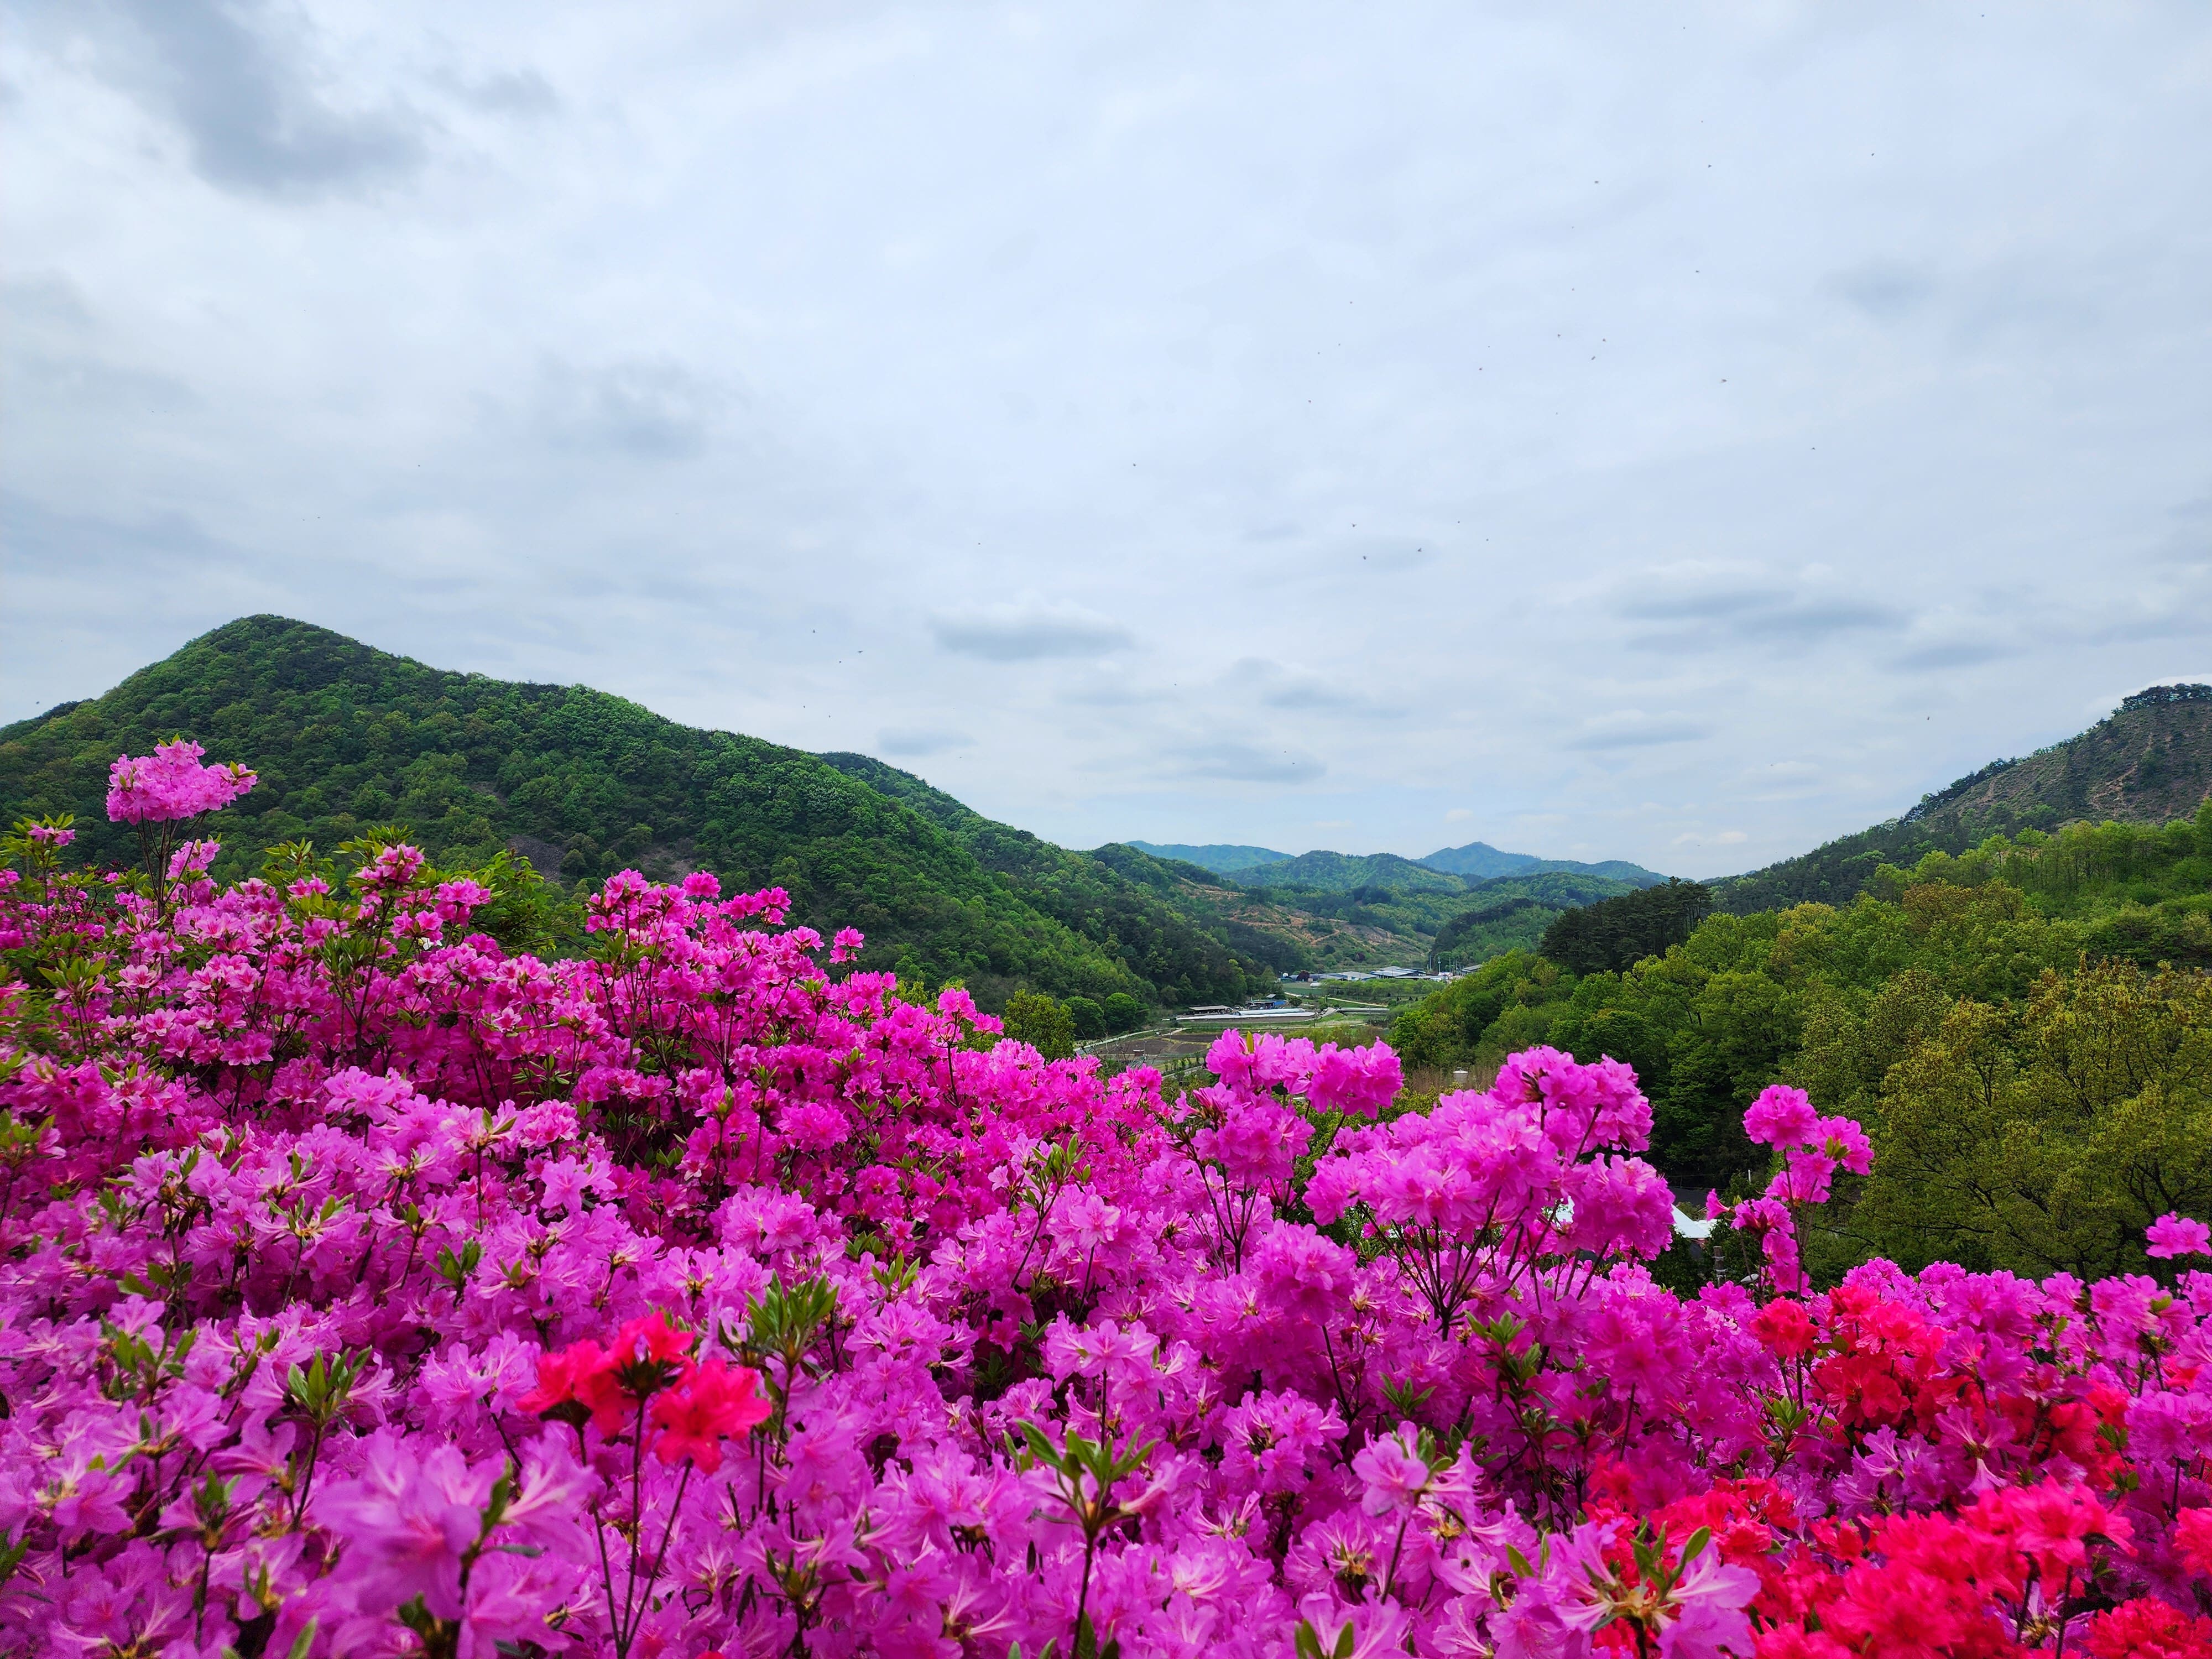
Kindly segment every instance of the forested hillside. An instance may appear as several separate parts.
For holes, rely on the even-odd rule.
[[[1868,888],[1879,865],[1911,866],[1929,853],[1962,854],[1992,835],[2057,829],[2077,821],[2159,824],[2191,816],[2212,793],[2212,685],[2156,686],[2127,697],[2113,714],[2083,733],[2021,759],[1996,761],[1936,792],[1900,817],[1763,869],[1711,883],[1718,907],[1741,915],[1807,900],[1843,903]]]
[[[1279,972],[1310,965],[1312,955],[1295,939],[1220,915],[1189,872],[1124,844],[1111,843],[1089,853],[1066,850],[1023,830],[988,819],[913,775],[860,753],[836,752],[819,757],[844,774],[915,809],[951,835],[983,866],[1044,913],[1145,963],[1155,985],[1227,985],[1233,969],[1227,957]]]
[[[1182,881],[1180,902],[1205,911],[1225,927],[1240,919],[1261,938],[1285,941],[1301,956],[1297,965],[1334,966],[1383,963],[1437,969],[1480,962],[1509,949],[1533,946],[1559,917],[1574,908],[1665,879],[1625,860],[1591,865],[1503,853],[1479,842],[1414,861],[1392,854],[1355,855],[1322,850],[1290,856],[1253,847],[1132,844]],[[1284,951],[1268,954],[1255,942],[1232,933],[1241,953],[1291,966]]]
[[[1239,844],[1159,844],[1133,839],[1123,843],[1159,859],[1191,864],[1213,874],[1234,874],[1257,866],[1285,860],[1292,855],[1262,848]]]
[[[1553,871],[1470,883],[1467,907],[1452,915],[1436,931],[1427,964],[1436,971],[1480,963],[1509,950],[1533,948],[1564,915],[1639,890],[1623,880],[1593,874]]]
[[[1708,915],[1681,939],[1621,964],[1635,933],[1680,927],[1699,902],[1689,885],[1611,901],[1559,927],[1542,953],[1514,950],[1431,995],[1398,1018],[1390,1038],[1410,1066],[1481,1066],[1530,1044],[1549,1043],[1590,1060],[1606,1054],[1632,1064],[1656,1106],[1655,1160],[1679,1184],[1723,1187],[1764,1171],[1766,1154],[1742,1137],[1741,1115],[1756,1092],[1778,1075],[1807,1087],[1819,1109],[1859,1118],[1875,1140],[1875,1176],[1847,1184],[1822,1249],[1828,1268],[1867,1256],[2092,1274],[2140,1265],[2142,1229],[2160,1212],[2212,1203],[2212,802],[2191,817],[2160,826],[2105,824],[1996,839],[1962,857],[1934,853],[1910,870],[1882,865],[1848,906],[1808,902],[1747,915]]]
[[[1292,887],[1325,892],[1351,892],[1363,889],[1458,893],[1467,890],[1463,878],[1391,854],[1356,855],[1328,851],[1311,851],[1288,859],[1253,865],[1232,872],[1231,878],[1244,885],[1266,888]]]
[[[1505,852],[1478,841],[1459,848],[1441,849],[1418,860],[1422,866],[1480,881],[1506,876],[1563,872],[1599,876],[1638,885],[1655,884],[1667,878],[1627,860],[1613,860],[1593,863],[1563,860],[1548,860],[1528,854]]]
[[[436,670],[313,626],[272,616],[228,623],[97,697],[0,730],[0,816],[72,811],[88,859],[121,862],[136,850],[102,809],[109,761],[181,732],[258,772],[261,785],[211,823],[226,847],[219,874],[252,869],[271,843],[308,838],[325,850],[374,825],[399,824],[441,864],[473,866],[517,852],[556,881],[596,879],[628,865],[661,877],[705,868],[737,884],[786,886],[799,919],[865,930],[870,963],[939,981],[960,976],[991,1006],[1021,985],[1102,999],[1118,992],[1174,1001],[1232,999],[1273,976],[1264,962],[1240,957],[1220,929],[1165,901],[1160,884],[989,823],[888,767],[865,779],[811,755],[737,734],[688,729],[623,699],[580,687],[522,684]]]

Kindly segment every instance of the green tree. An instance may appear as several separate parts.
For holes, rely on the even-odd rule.
[[[1662,955],[1671,946],[1687,943],[1697,925],[1713,908],[1711,890],[1702,884],[1671,878],[1663,884],[1611,897],[1559,915],[1546,929],[1540,954],[1579,975],[1623,970],[1645,957]]]
[[[1144,1005],[1135,997],[1125,992],[1115,992],[1105,1000],[1103,1010],[1104,1020],[1109,1031],[1117,1035],[1135,1030],[1144,1024],[1146,1014]]]
[[[1104,1010],[1099,1003],[1086,996],[1076,995],[1067,999],[1063,1006],[1071,1023],[1074,1039],[1078,1041],[1092,1041],[1109,1035]]]
[[[1550,1024],[1564,1007],[1576,984],[1572,975],[1525,950],[1514,950],[1494,958],[1400,1013],[1390,1026],[1389,1041],[1408,1066],[1442,1069],[1498,1059],[1513,1049],[1547,1040]]]
[[[1016,993],[1006,1003],[1004,1018],[1006,1036],[1031,1044],[1047,1060],[1068,1058],[1073,1055],[1076,1038],[1075,1024],[1067,1007],[1045,994],[1027,990]]]
[[[1875,1164],[1852,1220],[1866,1247],[1914,1268],[1936,1260],[2039,1275],[2062,1270],[2088,1279],[2147,1268],[2143,1229],[2168,1210],[2203,1216],[2212,1202],[2212,975],[2171,969],[2148,973],[2126,962],[2045,974],[2025,1006],[1958,1000],[1936,1030],[1888,1073],[1875,1128]]]

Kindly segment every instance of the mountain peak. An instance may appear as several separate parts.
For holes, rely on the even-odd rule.
[[[739,734],[688,728],[618,696],[578,686],[532,685],[435,669],[293,617],[260,614],[210,630],[100,696],[0,730],[0,820],[69,811],[78,819],[77,854],[111,866],[133,861],[136,845],[102,811],[108,757],[184,733],[260,775],[257,789],[208,822],[228,877],[250,872],[273,843],[305,840],[326,849],[378,826],[394,825],[442,867],[480,869],[519,857],[565,887],[634,867],[659,880],[710,871],[729,888],[785,887],[799,921],[864,930],[867,965],[940,984],[957,977],[990,1006],[1024,986],[1101,1000],[1121,991],[1152,1001],[1219,1001],[1273,981],[1282,942],[1239,937],[1095,860],[981,818],[908,775],[849,756],[830,761]]]
[[[2181,684],[2148,687],[2124,699],[2112,714],[2082,732],[2023,757],[1996,760],[1929,794],[1897,818],[1831,842],[1811,853],[1713,884],[1721,907],[1741,913],[1811,900],[1843,903],[1859,894],[1881,863],[1910,866],[1929,852],[1962,853],[1992,835],[2056,830],[2078,821],[2162,823],[2191,816],[2212,794],[2212,685]]]

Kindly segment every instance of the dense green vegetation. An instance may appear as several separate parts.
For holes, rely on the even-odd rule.
[[[1713,908],[1710,890],[1702,884],[1671,879],[1665,884],[1612,897],[1560,915],[1547,927],[1540,947],[1543,956],[1578,974],[1625,970],[1646,957],[1662,955],[1668,949],[1687,942],[1694,927]]]
[[[1862,1102],[1877,1149],[1876,1164],[1814,1255],[1832,1270],[1877,1253],[1914,1268],[1943,1259],[1979,1270],[2064,1271],[2091,1278],[2144,1268],[2143,1228],[2168,1211],[2203,1217],[2212,1201],[2212,975],[2189,969],[2146,970],[2130,962],[2109,962],[2043,973],[2024,997],[1949,995],[1925,970],[1908,970],[1856,1007],[1846,999],[1815,1007],[1796,1070],[1816,1099]]]
[[[1761,1086],[1780,1078],[1807,1088],[1820,1110],[1858,1116],[1875,1139],[1875,1174],[1844,1191],[1819,1246],[1830,1269],[1879,1253],[1913,1266],[1943,1258],[1974,1266],[2107,1273],[2140,1261],[2142,1227],[2166,1208],[2201,1214],[2212,1197],[2212,801],[2191,818],[2158,827],[2103,823],[1992,840],[1966,855],[1931,854],[1910,871],[1883,866],[1854,902],[1705,917],[1680,942],[1620,968],[1515,950],[1437,991],[1398,1017],[1389,1036],[1413,1066],[1480,1066],[1530,1043],[1550,1043],[1589,1060],[1605,1053],[1634,1064],[1655,1105],[1655,1157],[1668,1177],[1686,1188],[1763,1177],[1764,1158],[1741,1137],[1740,1115]]]
[[[1356,855],[1328,851],[1313,851],[1280,860],[1254,864],[1235,872],[1233,878],[1241,884],[1258,888],[1291,887],[1314,892],[1347,893],[1360,890],[1425,891],[1456,894],[1468,890],[1464,878],[1390,854]]]
[[[1621,880],[1584,873],[1549,872],[1489,879],[1470,885],[1469,895],[1436,927],[1427,963],[1432,971],[1479,963],[1512,949],[1534,949],[1562,915],[1638,890]]]
[[[606,693],[441,672],[306,624],[262,616],[216,629],[105,695],[0,730],[0,818],[64,810],[76,814],[88,859],[126,861],[137,848],[102,808],[109,760],[182,732],[260,773],[262,784],[210,826],[226,845],[219,875],[256,870],[271,843],[307,839],[326,849],[375,825],[398,824],[442,865],[481,865],[504,853],[524,855],[556,881],[573,884],[633,865],[662,878],[706,868],[735,886],[784,885],[801,921],[861,928],[870,938],[865,962],[933,983],[959,977],[994,1008],[1022,986],[1103,1002],[1118,994],[1147,1000],[1227,1000],[1273,978],[1266,962],[1240,956],[1223,929],[1170,902],[1176,879],[1134,852],[1119,861],[1065,852],[975,817],[953,823],[918,781],[884,767],[876,776],[744,736],[688,729]]]
[[[1519,872],[1488,878],[1457,873],[1390,854],[1354,855],[1321,851],[1238,869],[1222,880],[1258,893],[1317,925],[1333,924],[1364,935],[1371,957],[1409,966],[1421,959],[1431,970],[1480,961],[1513,948],[1534,946],[1560,914],[1662,879],[1631,864],[1587,866],[1498,853],[1478,844],[1448,854],[1489,854],[1488,862]]]
[[[1972,887],[1998,881],[2020,890],[2039,914],[2077,923],[2081,947],[2094,957],[2212,968],[2212,840],[2206,829],[2209,804],[2193,818],[2156,827],[2109,823],[2069,824],[2053,836],[2029,829],[2013,837],[1996,836],[1959,856],[1931,851],[1908,872],[1892,866],[1877,869],[1872,890],[1892,896],[1911,884],[1943,881]]]

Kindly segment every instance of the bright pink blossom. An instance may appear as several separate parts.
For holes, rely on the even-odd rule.
[[[202,746],[179,738],[157,745],[153,756],[144,757],[118,757],[111,768],[106,811],[112,821],[136,823],[185,819],[222,808],[254,787],[256,774],[237,763],[201,766]]]
[[[1820,1130],[1820,1121],[1804,1091],[1787,1085],[1774,1084],[1762,1091],[1745,1114],[1744,1124],[1747,1135],[1753,1142],[1786,1150],[1811,1144]]]
[[[1507,1056],[1495,1083],[1407,1111],[1389,1049],[1224,1034],[1203,1079],[1036,1060],[957,988],[923,1003],[859,963],[854,938],[786,926],[791,895],[620,872],[586,901],[586,951],[549,960],[467,931],[495,896],[402,846],[285,880],[219,884],[204,842],[153,886],[64,871],[42,847],[1,880],[0,1116],[0,1542],[21,1554],[0,1597],[0,1652],[573,1654],[1065,1652],[1078,1616],[1126,1654],[1268,1659],[1296,1651],[1736,1658],[2204,1652],[2212,1279],[2179,1268],[2086,1282],[1875,1262],[1814,1282],[1816,1206],[1874,1152],[1861,1127],[1778,1087],[1747,1114],[1774,1176],[1698,1249],[1674,1240],[1669,1172],[1648,1159],[1652,1109],[1627,1066],[1544,1048]],[[166,750],[118,769],[122,805],[155,826],[243,782]],[[2203,1226],[2171,1215],[2151,1230],[2160,1261],[2204,1249]]]
[[[2184,1255],[2212,1254],[2212,1227],[2203,1222],[2169,1212],[2153,1223],[2148,1231],[2148,1255],[2157,1259],[2171,1259]]]

